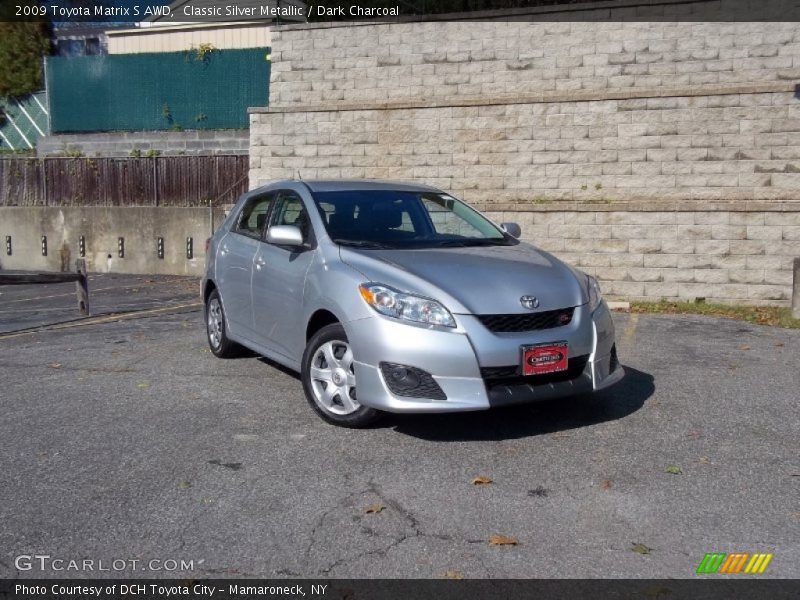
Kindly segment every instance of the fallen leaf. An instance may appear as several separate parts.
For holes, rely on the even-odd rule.
[[[689,437],[693,439],[698,439],[702,437],[702,430],[691,430],[687,433],[687,437]]]
[[[149,385],[150,384],[142,382],[144,383],[139,383],[137,384],[137,388],[142,389],[149,387]]]
[[[56,369],[60,369],[62,366],[62,364],[57,362],[54,362],[47,365],[51,368]]]
[[[646,546],[646,545],[639,543],[632,543],[631,551],[644,555],[650,554],[653,549]]]
[[[779,343],[775,343],[775,347],[784,347],[785,344],[782,342],[777,342]]]
[[[182,489],[183,490],[191,488],[192,486],[191,482],[187,481],[181,481],[177,486],[178,489]]]
[[[364,511],[367,514],[376,514],[382,512],[386,508],[383,504],[379,503],[375,503],[365,508]]]
[[[489,545],[495,546],[510,545],[517,545],[519,544],[518,540],[512,537],[500,534],[494,534],[489,539]]]
[[[667,465],[664,470],[666,473],[675,475],[680,474],[682,474],[682,470],[679,466],[673,465]]]
[[[711,464],[710,458],[703,456],[699,458],[698,462],[701,464]]]
[[[492,479],[486,476],[477,476],[470,481],[474,485],[485,485],[493,483]]]
[[[613,486],[613,482],[610,480],[606,479],[601,482],[600,487],[603,489],[609,489]]]
[[[746,351],[751,349],[750,345],[744,344],[738,347],[739,350]]]
[[[451,579],[464,579],[464,574],[460,571],[452,570],[442,572],[441,576],[442,578]]]

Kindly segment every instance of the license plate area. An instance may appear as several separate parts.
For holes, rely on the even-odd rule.
[[[521,371],[524,376],[535,375],[558,372],[567,370],[568,366],[568,344],[565,340],[560,342],[551,342],[533,345],[526,345],[521,347]]]

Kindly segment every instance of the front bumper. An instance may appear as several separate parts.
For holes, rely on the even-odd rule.
[[[469,315],[455,315],[459,327],[449,330],[409,324],[378,315],[345,323],[345,328],[356,359],[355,365],[359,403],[363,405],[390,412],[450,412],[483,410],[495,407],[551,399],[596,391],[610,386],[622,379],[624,371],[616,359],[614,342],[615,334],[610,313],[604,301],[593,313],[589,313],[587,305],[576,307],[571,321],[568,325],[551,329],[514,333],[495,333],[488,330],[476,317]],[[568,375],[496,379],[491,376],[492,371],[519,365],[521,345],[567,341],[570,357],[579,360],[575,364],[571,361]],[[391,390],[381,363],[404,365],[429,373],[447,399],[438,399],[401,395]]]

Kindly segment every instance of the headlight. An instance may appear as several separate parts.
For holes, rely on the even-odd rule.
[[[597,280],[594,277],[587,275],[587,285],[589,300],[589,309],[591,313],[597,308],[598,308],[602,300],[602,296],[599,284]]]
[[[449,311],[437,301],[427,298],[404,293],[385,285],[374,283],[363,283],[359,287],[360,294],[367,303],[381,314],[398,319],[449,327],[456,327],[455,320]]]

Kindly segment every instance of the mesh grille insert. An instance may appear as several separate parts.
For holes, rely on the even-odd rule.
[[[549,329],[566,325],[571,322],[574,311],[574,307],[534,313],[512,314],[477,315],[477,317],[491,332],[519,332]]]
[[[588,362],[589,354],[568,359],[568,367],[565,371],[536,375],[522,376],[518,365],[501,367],[490,367],[480,368],[481,376],[489,387],[500,385],[514,385],[527,384],[532,386],[571,380],[581,376]]]

